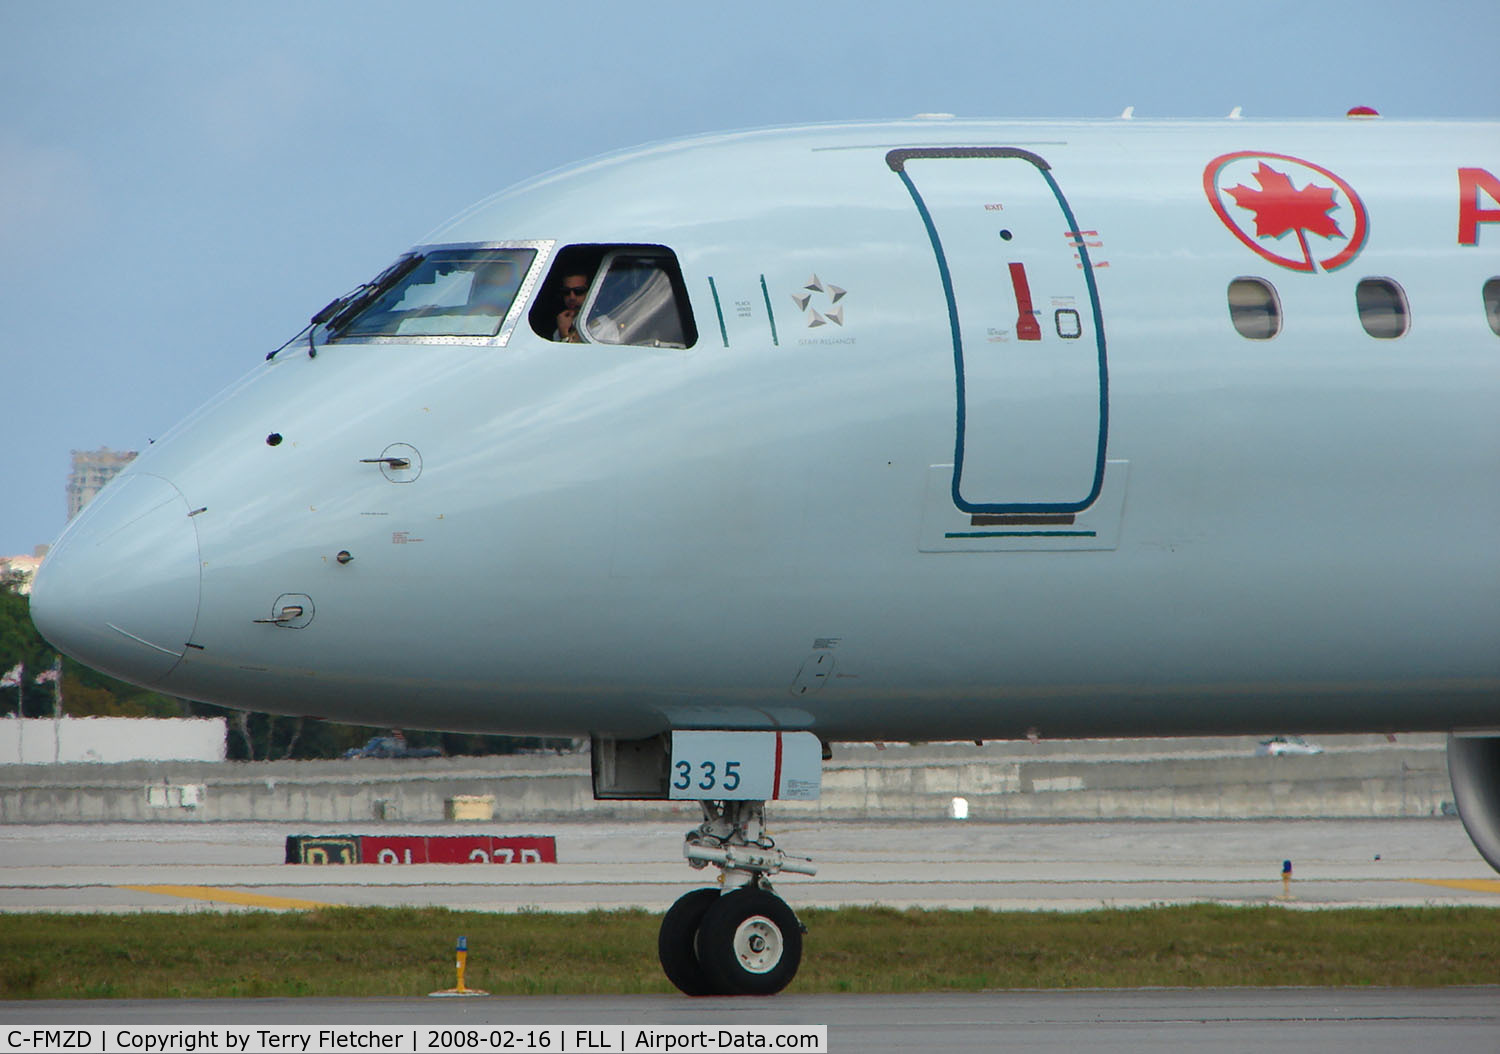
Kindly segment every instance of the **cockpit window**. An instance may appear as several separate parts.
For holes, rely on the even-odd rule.
[[[641,347],[688,348],[696,343],[697,333],[678,261],[670,249],[660,245],[577,244],[560,249],[530,315],[531,326],[538,335],[559,343],[590,343]]]
[[[495,338],[500,334],[519,298],[538,253],[534,247],[440,249],[427,252],[386,288],[373,290],[373,299],[346,320],[334,319],[334,339],[359,338]]]
[[[691,331],[691,316],[681,308],[686,302],[685,295],[679,298],[677,286],[681,284],[674,259],[658,251],[619,250],[606,257],[585,310],[584,331],[588,341],[609,344],[685,348],[696,341],[696,333]]]

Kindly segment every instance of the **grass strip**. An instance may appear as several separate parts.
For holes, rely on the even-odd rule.
[[[801,912],[808,931],[801,970],[790,992],[904,992],[1028,988],[1159,986],[1429,986],[1500,984],[1500,909],[1457,907],[1294,911],[1281,908],[1202,905],[1072,913],[1040,913],[850,908]],[[121,915],[0,914],[0,999],[418,996],[454,985],[453,948],[458,934],[469,937],[468,983],[496,994],[615,994],[671,992],[655,961],[658,914],[636,910],[576,914],[460,912],[440,909],[338,908],[303,912],[211,912]]]

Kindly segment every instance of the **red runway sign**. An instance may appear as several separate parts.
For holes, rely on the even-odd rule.
[[[287,837],[285,862],[289,864],[379,864],[470,863],[521,864],[557,862],[555,836],[496,836],[476,835],[454,836],[380,836],[346,835],[321,836],[299,835]]]

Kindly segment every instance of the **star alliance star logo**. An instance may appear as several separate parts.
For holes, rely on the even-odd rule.
[[[815,328],[831,323],[842,327],[844,323],[844,308],[841,302],[848,292],[844,289],[822,281],[815,273],[801,291],[789,294],[807,319],[807,328]],[[827,306],[820,312],[813,304],[814,294],[822,294],[828,298]]]

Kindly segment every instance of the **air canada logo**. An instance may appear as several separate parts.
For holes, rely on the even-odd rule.
[[[792,298],[807,319],[807,328],[815,328],[831,323],[842,327],[844,323],[844,307],[842,301],[847,294],[846,290],[830,283],[824,283],[815,273],[803,289],[791,294]],[[827,299],[814,301],[815,294],[820,294]],[[823,308],[820,313],[819,306]]]
[[[1276,265],[1304,273],[1333,271],[1351,262],[1365,243],[1369,225],[1365,206],[1350,184],[1324,167],[1287,155],[1246,151],[1223,155],[1208,163],[1203,174],[1203,188],[1217,216],[1236,237],[1257,254]]]

